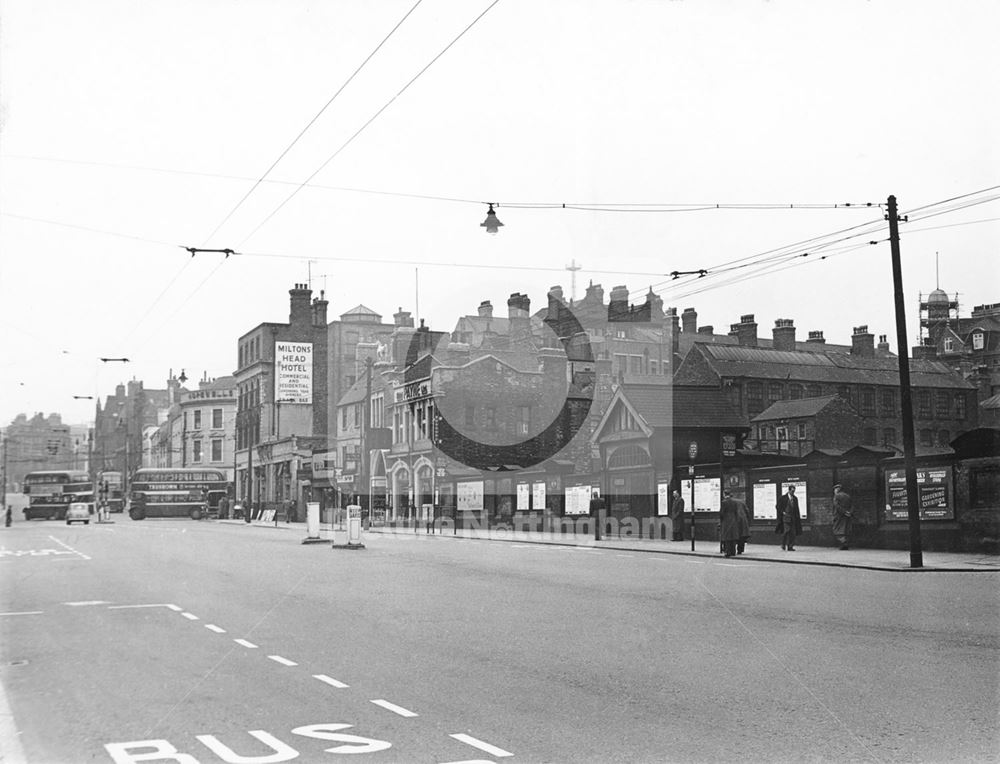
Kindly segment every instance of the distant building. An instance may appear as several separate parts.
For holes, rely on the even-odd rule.
[[[21,492],[24,475],[36,470],[82,469],[78,444],[74,443],[70,427],[62,422],[61,416],[57,412],[49,415],[37,413],[29,419],[25,414],[19,414],[5,429],[2,445],[6,462],[6,481],[9,492]]]

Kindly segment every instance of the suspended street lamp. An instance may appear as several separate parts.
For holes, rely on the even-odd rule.
[[[497,219],[493,203],[489,203],[487,215],[485,221],[480,224],[481,226],[486,228],[487,233],[493,235],[497,234],[499,227],[505,225]]]

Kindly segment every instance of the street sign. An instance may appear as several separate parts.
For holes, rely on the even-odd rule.
[[[693,476],[695,471],[695,467],[691,464],[688,468],[688,475]]]
[[[689,444],[688,451],[688,455],[691,460],[693,460],[697,457],[698,451],[698,446],[697,442],[693,441]]]
[[[736,444],[737,440],[735,434],[724,433],[721,437],[722,439],[722,452],[724,457],[734,457],[736,454]]]

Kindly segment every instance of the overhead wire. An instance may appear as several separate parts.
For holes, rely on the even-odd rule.
[[[453,46],[500,1],[494,1],[471,22],[429,62],[356,131],[287,197],[258,224],[239,244],[240,247],[269,221],[315,177],[335,158],[345,149],[393,103],[437,61]]]
[[[411,7],[354,71],[343,83],[331,97],[273,162],[223,219],[213,230],[206,239],[207,242],[212,238],[253,193],[302,137],[361,71],[415,10],[421,4],[422,0],[417,0],[415,4]]]

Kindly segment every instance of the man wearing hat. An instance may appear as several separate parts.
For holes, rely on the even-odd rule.
[[[835,537],[840,544],[839,550],[847,550],[852,527],[853,515],[850,495],[844,492],[840,483],[833,486],[834,493],[833,498],[833,523],[832,530]]]

